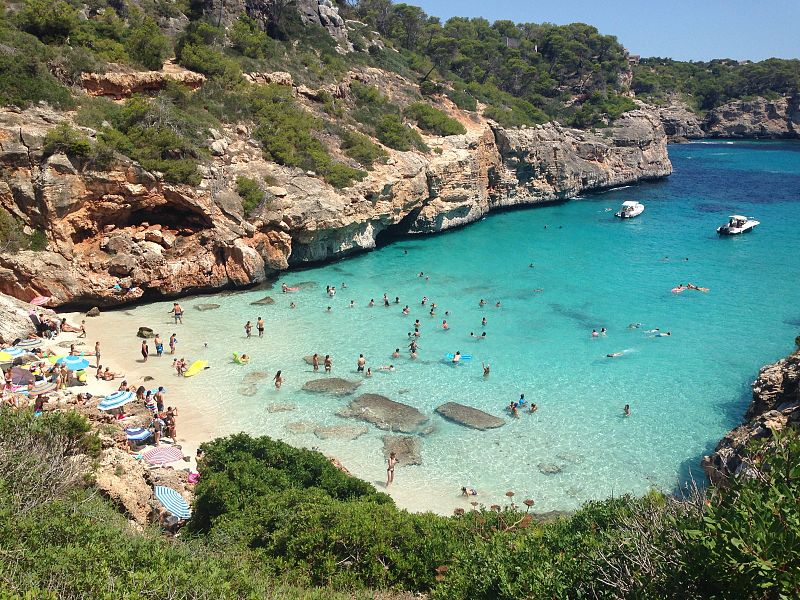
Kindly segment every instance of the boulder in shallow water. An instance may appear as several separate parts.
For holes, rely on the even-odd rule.
[[[435,412],[447,419],[464,426],[480,430],[485,430],[500,427],[505,424],[505,420],[480,410],[453,402],[448,402],[435,408]]]
[[[366,426],[360,425],[351,425],[345,424],[343,425],[324,426],[314,429],[314,434],[321,439],[328,439],[333,438],[337,439],[354,440],[362,435],[366,434],[368,430]]]
[[[254,371],[247,374],[243,379],[243,383],[248,384],[252,384],[259,381],[269,378],[269,374],[265,372],[261,371]]]
[[[268,404],[266,408],[269,413],[287,412],[296,410],[297,408],[296,404],[286,403],[274,403],[272,404]]]
[[[220,308],[220,304],[210,303],[202,303],[204,304],[200,304],[194,305],[194,308],[199,311],[205,311],[212,310]]]
[[[556,474],[561,473],[563,469],[560,465],[553,463],[539,463],[538,466],[539,471],[543,474]]]
[[[293,433],[298,434],[305,434],[313,432],[319,426],[309,422],[302,421],[298,422],[293,422],[286,425],[286,429]]]
[[[387,460],[391,452],[395,452],[399,466],[422,465],[421,448],[421,442],[419,438],[414,436],[388,436],[383,436],[384,450],[384,455]]]
[[[320,393],[326,393],[334,395],[347,395],[351,394],[361,385],[362,381],[353,381],[335,377],[328,377],[307,381],[302,388],[304,391]]]
[[[254,384],[243,386],[237,389],[239,394],[249,397],[255,396],[258,392],[258,386]]]
[[[414,407],[394,401],[386,397],[375,394],[362,394],[337,413],[341,416],[363,420],[373,424],[380,429],[408,433],[415,433],[428,421],[427,417]]]
[[[275,303],[275,300],[270,296],[265,296],[265,297],[259,300],[250,303],[250,305],[271,305]]]
[[[318,361],[320,368],[324,368],[324,361],[325,353],[318,353]],[[303,360],[309,365],[313,365],[313,355],[308,355],[303,357]]]
[[[152,328],[146,327],[139,327],[136,336],[142,338],[147,339],[155,337],[155,334]]]

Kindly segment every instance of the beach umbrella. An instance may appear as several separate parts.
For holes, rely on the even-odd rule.
[[[31,382],[35,380],[34,375],[29,370],[18,367],[12,367],[12,385],[26,385]]]
[[[154,490],[156,497],[159,501],[171,514],[180,519],[190,519],[191,513],[189,505],[183,497],[174,489],[163,486],[155,486]]]
[[[82,370],[88,367],[90,363],[84,358],[80,356],[65,356],[67,357],[62,357],[57,360],[55,364],[65,364],[68,370],[73,371],[77,371]]]
[[[104,397],[98,404],[98,409],[106,411],[118,408],[133,400],[135,396],[132,392],[119,390]]]
[[[183,459],[183,454],[181,450],[173,446],[162,446],[151,449],[143,454],[143,458],[150,464],[163,464],[177,461]]]
[[[44,296],[38,296],[34,298],[29,302],[29,303],[36,306],[41,306],[47,303],[51,298],[52,297]]]
[[[152,435],[152,432],[148,429],[139,427],[137,428],[126,428],[125,431],[128,440],[137,441],[141,441],[146,439]]]
[[[29,396],[33,396],[46,394],[55,391],[57,387],[56,383],[52,382],[44,381],[39,381],[34,385],[33,389],[29,392]]]
[[[1,354],[6,355],[12,359],[19,357],[28,353],[26,350],[17,346],[13,346],[11,347],[3,348],[0,352]],[[5,357],[0,356],[0,358],[5,359]]]
[[[16,347],[26,349],[34,348],[42,344],[43,340],[36,338],[31,338],[29,339],[25,339],[16,344]]]

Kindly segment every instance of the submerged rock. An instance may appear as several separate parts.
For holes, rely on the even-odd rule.
[[[363,420],[373,424],[381,429],[406,433],[415,433],[428,421],[427,417],[414,407],[394,401],[384,396],[376,394],[362,394],[350,403],[347,407],[340,410],[338,414],[343,417]]]
[[[288,412],[296,410],[297,408],[296,404],[287,403],[274,403],[272,404],[268,404],[266,408],[269,413]]]
[[[328,426],[318,427],[314,429],[314,434],[321,439],[327,439],[331,438],[351,440],[356,439],[362,435],[366,434],[368,430],[366,426],[354,425],[334,425],[332,426]]]
[[[557,474],[562,472],[563,468],[555,463],[539,463],[538,466],[539,471],[544,474]]]
[[[436,408],[435,412],[445,418],[461,425],[475,429],[482,430],[490,429],[504,426],[505,420],[477,409],[453,402],[448,402]]]
[[[302,421],[297,422],[293,422],[286,425],[286,429],[293,433],[298,434],[306,434],[312,432],[319,427],[313,423]]]
[[[325,353],[317,353],[318,361],[320,368],[324,368],[324,361]],[[308,355],[303,357],[303,360],[309,365],[313,365],[313,355]]]
[[[194,305],[194,308],[199,311],[205,311],[212,310],[220,308],[220,304],[210,303],[202,303],[204,304],[200,304]]]
[[[395,452],[399,466],[422,465],[421,448],[421,443],[420,439],[414,436],[388,436],[383,436],[384,450],[384,455],[387,460],[391,452]]]
[[[252,384],[259,381],[266,379],[269,377],[268,373],[261,371],[254,371],[247,374],[243,379],[243,383],[248,384]]]
[[[265,297],[259,300],[250,303],[250,305],[270,305],[275,304],[275,300],[270,296],[265,296]]]
[[[258,392],[258,386],[254,384],[243,386],[237,389],[239,394],[250,397],[255,396]]]
[[[334,395],[348,395],[353,393],[361,385],[362,381],[353,381],[335,377],[327,377],[308,381],[303,385],[302,389],[309,392],[326,393]]]

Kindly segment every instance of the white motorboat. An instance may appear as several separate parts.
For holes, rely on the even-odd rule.
[[[756,226],[760,224],[760,222],[751,218],[739,215],[730,215],[728,223],[717,228],[717,232],[722,235],[735,235],[747,232],[751,230]]]
[[[635,217],[639,215],[644,211],[645,207],[644,205],[636,201],[624,201],[619,211],[615,213],[615,216],[621,218],[631,218]]]

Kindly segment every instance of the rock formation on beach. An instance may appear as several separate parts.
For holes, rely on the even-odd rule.
[[[480,410],[453,402],[448,402],[436,408],[435,412],[447,419],[464,426],[480,430],[485,430],[500,427],[505,425],[505,420]]]
[[[404,433],[417,433],[429,419],[414,407],[394,401],[384,396],[376,394],[362,394],[355,399],[346,407],[340,410],[337,414],[342,417],[362,420],[371,423],[380,429]]]
[[[743,451],[751,440],[771,438],[775,434],[790,426],[796,427],[800,426],[800,348],[787,357],[762,368],[752,386],[752,400],[745,416],[746,422],[729,432],[719,443],[711,455],[704,456],[701,462],[702,467],[709,479],[716,484],[723,484],[730,476],[746,475],[753,466],[742,460]]]

